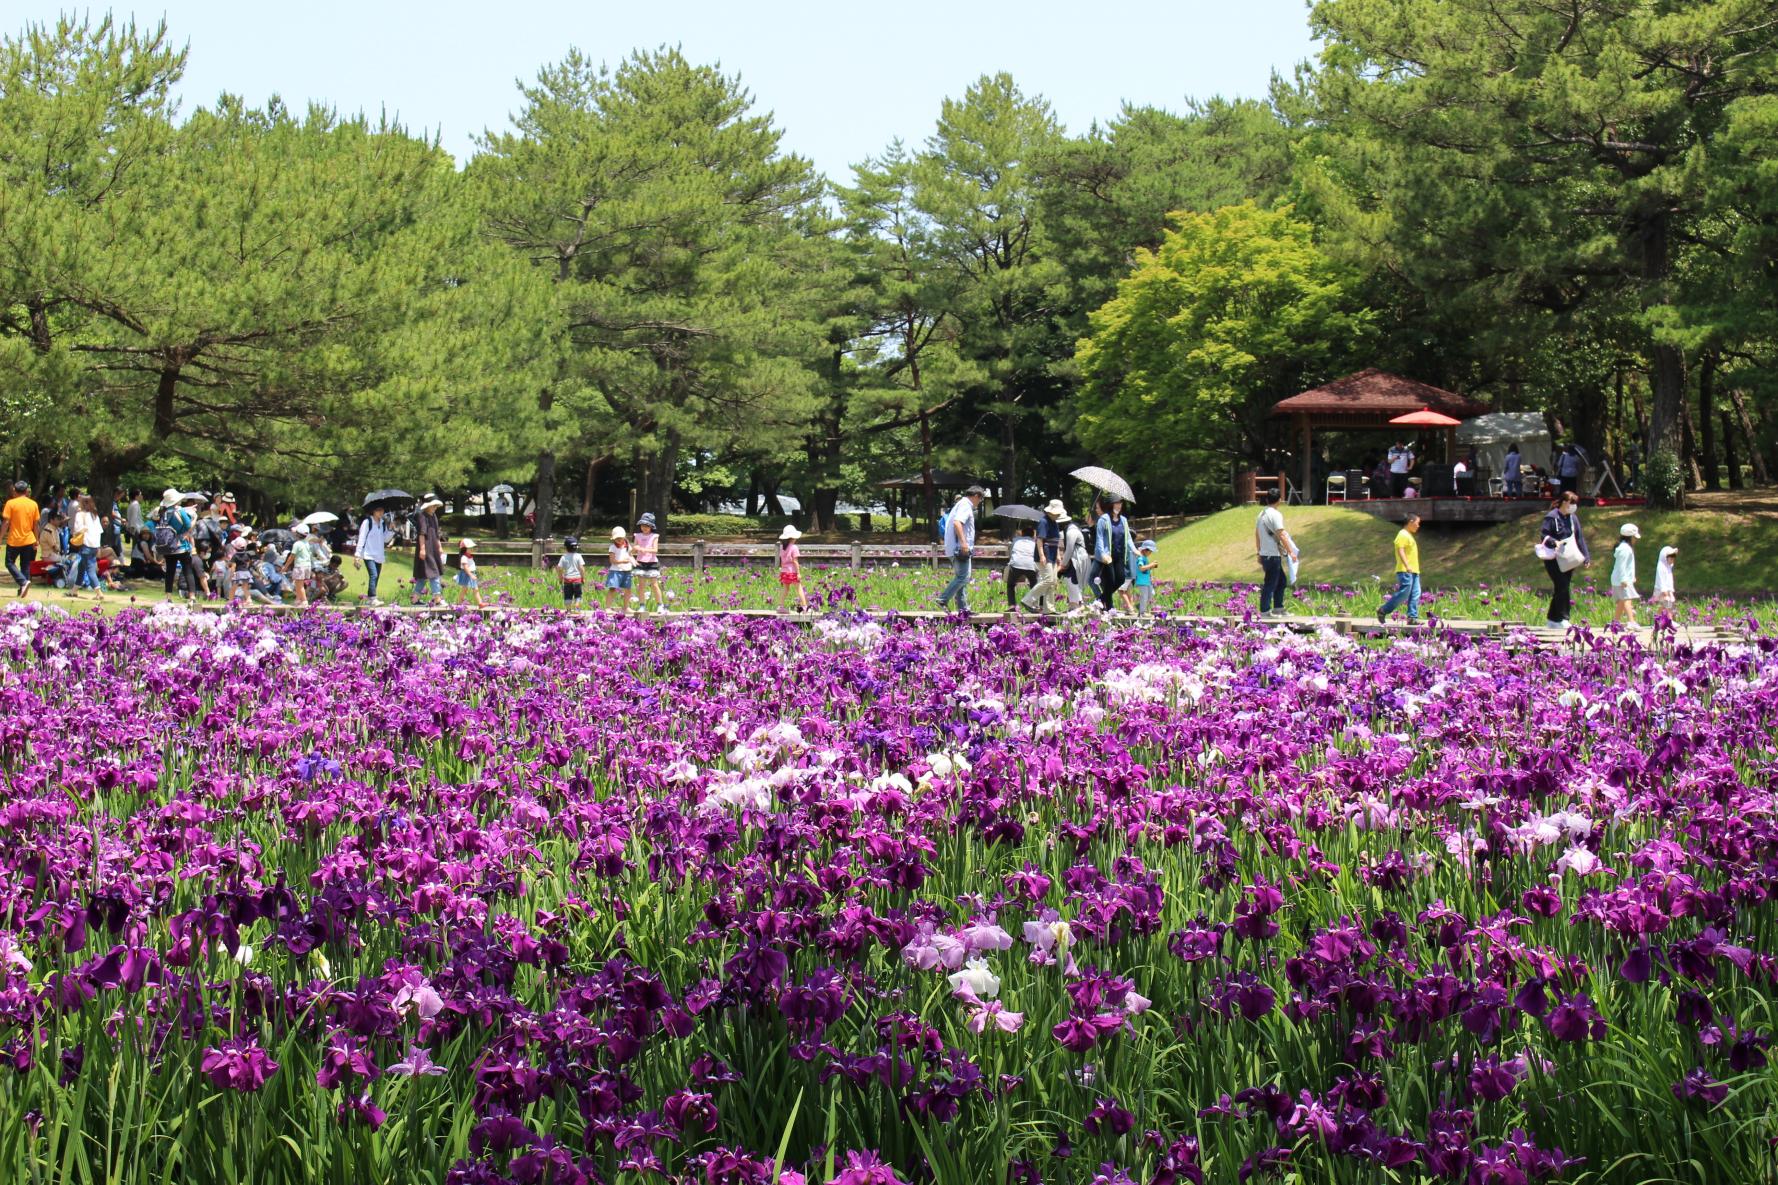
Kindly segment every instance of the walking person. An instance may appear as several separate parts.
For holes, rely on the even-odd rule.
[[[1422,589],[1417,537],[1421,524],[1420,515],[1409,515],[1394,540],[1397,587],[1379,608],[1376,619],[1382,624],[1405,602],[1410,626],[1418,624]]]
[[[443,600],[442,579],[444,564],[440,524],[437,513],[443,506],[443,501],[430,493],[422,501],[415,520],[415,543],[416,551],[413,572],[412,598],[415,604],[437,604]]]
[[[608,551],[608,561],[605,585],[606,593],[606,607],[621,613],[626,610],[632,586],[634,563],[625,529],[621,525],[612,529]]]
[[[1114,610],[1114,598],[1125,586],[1134,570],[1134,538],[1127,521],[1123,516],[1123,501],[1113,497],[1095,525],[1094,555],[1101,607],[1106,613]]]
[[[802,533],[793,525],[787,524],[782,530],[779,541],[779,580],[778,613],[784,613],[787,608],[788,595],[791,589],[795,590],[800,612],[808,613],[809,609],[808,600],[800,579],[800,556],[796,541]]]
[[[1664,546],[1658,553],[1654,582],[1653,593],[1649,599],[1651,605],[1669,609],[1676,604],[1675,566],[1678,548],[1674,546]]]
[[[1272,487],[1263,494],[1264,507],[1255,524],[1256,555],[1263,574],[1260,601],[1260,617],[1276,617],[1285,615],[1284,599],[1288,583],[1284,562],[1285,556],[1296,558],[1299,554],[1294,541],[1285,527],[1283,515],[1279,506],[1280,492]]]
[[[1038,548],[1034,526],[1022,526],[1009,548],[1007,565],[1004,572],[1004,578],[1007,610],[1011,612],[1020,609],[1018,589],[1025,588],[1029,592],[1035,590],[1039,579],[1038,570]]]
[[[577,608],[583,603],[584,580],[586,565],[585,557],[581,554],[578,536],[569,535],[563,541],[564,552],[555,565],[562,582],[563,607],[569,611]]]
[[[133,547],[137,538],[141,536],[144,530],[146,521],[142,501],[142,491],[133,487],[129,492],[129,497],[125,512],[124,523],[128,541]]]
[[[310,588],[316,573],[325,563],[309,525],[298,522],[291,530],[296,539],[291,551],[291,577],[297,606],[306,606],[310,601]]]
[[[196,515],[187,509],[185,496],[175,489],[168,488],[163,493],[154,530],[156,547],[161,556],[163,568],[164,594],[170,597],[177,587],[183,600],[189,601],[198,589],[197,574],[193,561],[193,533],[196,521]]]
[[[13,495],[0,510],[0,519],[6,526],[5,549],[6,566],[17,587],[16,597],[23,598],[29,592],[31,568],[37,557],[38,529],[42,511],[30,495],[30,484],[23,480],[13,482]]]
[[[1505,455],[1503,467],[1504,497],[1515,498],[1522,496],[1523,490],[1521,445],[1516,441],[1511,443]]]
[[[458,572],[455,578],[456,585],[465,591],[465,604],[472,595],[477,608],[485,608],[486,604],[479,589],[478,569],[474,555],[476,544],[473,539],[465,537],[460,540],[457,560]]]
[[[986,494],[985,487],[973,484],[963,494],[945,517],[943,524],[944,555],[952,561],[953,576],[938,598],[939,609],[946,609],[954,599],[956,612],[966,617],[970,614],[967,594],[972,568],[972,557],[976,534],[976,511]]]
[[[1634,628],[1637,624],[1634,608],[1634,601],[1640,598],[1636,585],[1636,566],[1635,543],[1640,537],[1639,527],[1632,523],[1625,523],[1620,530],[1620,539],[1614,550],[1610,589],[1614,607],[1613,622]]]
[[[102,526],[92,497],[82,494],[76,500],[76,510],[70,530],[70,550],[75,559],[75,587],[80,591],[92,590],[101,601],[104,592],[98,575],[97,560],[101,540]]]
[[[639,611],[646,612],[649,595],[652,589],[658,615],[667,613],[659,557],[660,536],[656,531],[656,519],[652,513],[644,513],[639,517],[635,536],[630,540],[639,606]]]
[[[1574,570],[1591,564],[1590,554],[1578,516],[1578,495],[1570,490],[1562,490],[1540,524],[1541,542],[1539,552],[1552,583],[1552,592],[1545,623],[1549,628],[1566,628],[1572,608],[1572,583]],[[1565,545],[1572,541],[1572,554],[1578,556],[1580,563],[1575,563],[1563,555]]]
[[[1037,581],[1020,602],[1022,608],[1044,614],[1054,613],[1059,581],[1059,569],[1062,556],[1063,526],[1069,520],[1060,499],[1052,499],[1044,509],[1044,516],[1036,525],[1035,532],[1037,568]]]
[[[387,547],[393,536],[387,524],[387,507],[381,502],[373,504],[359,525],[354,545],[353,555],[355,567],[367,572],[367,590],[362,603],[371,606],[379,605],[378,592],[381,573],[386,560]]]
[[[1064,520],[1061,573],[1066,586],[1070,615],[1083,613],[1091,564],[1091,554],[1086,542],[1085,533],[1078,523]]]
[[[1138,615],[1146,617],[1150,614],[1155,594],[1154,581],[1154,570],[1157,564],[1155,557],[1157,546],[1155,539],[1147,539],[1140,543],[1137,549],[1136,570],[1134,580]]]

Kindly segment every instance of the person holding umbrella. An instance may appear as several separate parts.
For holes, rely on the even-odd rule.
[[[413,574],[413,599],[416,604],[436,604],[442,601],[442,585],[443,559],[441,530],[437,513],[444,505],[436,495],[428,494],[421,502],[416,520],[416,549]]]
[[[367,573],[367,591],[363,599],[364,605],[375,606],[380,604],[377,594],[381,572],[386,559],[386,550],[393,534],[386,524],[387,503],[380,501],[369,504],[367,516],[360,523],[354,547],[354,565]]]
[[[1121,497],[1111,495],[1095,526],[1094,561],[1101,607],[1106,612],[1111,612],[1115,605],[1115,597],[1129,579],[1135,568],[1135,554],[1133,534],[1123,514],[1124,501]]]

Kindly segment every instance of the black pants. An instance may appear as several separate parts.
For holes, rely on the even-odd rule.
[[[36,558],[37,550],[36,545],[16,546],[8,545],[5,550],[6,567],[21,590],[29,581],[30,569]]]
[[[1005,580],[1007,604],[1009,609],[1015,606],[1017,599],[1017,590],[1022,586],[1035,588],[1037,581],[1037,573],[1033,570],[1008,567]]]
[[[1391,472],[1391,484],[1392,496],[1396,498],[1403,497],[1408,486],[1410,475],[1406,473]]]
[[[201,590],[197,577],[196,565],[202,562],[194,553],[183,553],[163,557],[164,581],[164,591],[168,596],[174,592],[175,578],[179,580],[181,591],[189,596],[197,596]]]
[[[1114,595],[1127,579],[1123,556],[1121,552],[1114,555],[1112,563],[1100,567],[1100,599],[1103,608],[1108,611],[1114,608]]]
[[[1555,559],[1545,560],[1545,566],[1553,585],[1553,589],[1547,616],[1548,622],[1567,623],[1571,611],[1572,599],[1571,591],[1573,578],[1573,571],[1563,571]]]

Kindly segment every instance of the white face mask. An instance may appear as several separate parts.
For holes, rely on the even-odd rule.
[[[1568,505],[1563,508],[1563,514],[1572,517],[1577,511],[1577,506],[1573,505]]]

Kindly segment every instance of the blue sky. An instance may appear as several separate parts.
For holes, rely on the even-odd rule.
[[[181,93],[187,110],[227,89],[257,103],[274,92],[299,108],[312,98],[329,101],[344,111],[388,109],[411,128],[433,129],[460,160],[472,153],[472,137],[487,127],[504,127],[516,103],[515,81],[576,46],[593,59],[614,62],[634,48],[678,43],[690,58],[740,73],[761,107],[774,111],[787,145],[836,179],[897,136],[916,145],[932,130],[943,97],[959,95],[978,75],[1007,69],[1027,93],[1042,93],[1071,132],[1114,116],[1123,100],[1178,109],[1188,97],[1263,95],[1273,69],[1285,73],[1313,53],[1304,0],[1187,0],[1102,3],[970,0],[878,6],[721,0],[515,0],[499,6],[476,0],[437,0],[428,4],[327,0],[277,5],[228,0],[174,0],[165,4],[113,10],[151,24],[164,16],[176,40],[190,43],[191,59]],[[53,20],[61,6],[26,0],[7,5],[9,34],[29,20]]]

